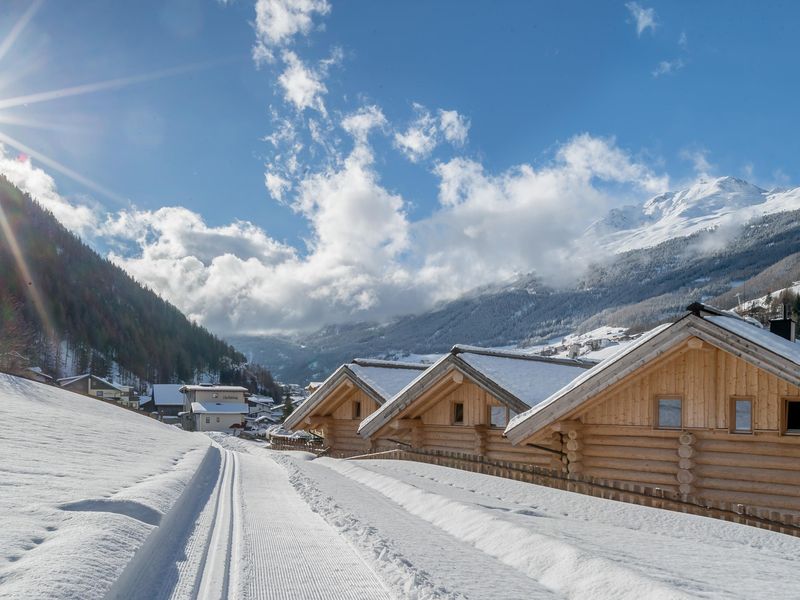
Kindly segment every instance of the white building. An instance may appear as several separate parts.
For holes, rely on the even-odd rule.
[[[249,394],[246,388],[239,386],[204,385],[183,385],[180,390],[184,396],[184,409],[183,413],[185,426],[196,431],[222,431],[243,426],[249,410],[246,400]]]

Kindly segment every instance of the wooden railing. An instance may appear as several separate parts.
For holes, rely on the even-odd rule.
[[[405,448],[400,448],[379,452],[349,456],[349,460],[370,459],[410,460],[515,480],[597,497],[719,519],[752,526],[800,537],[800,515],[746,505],[734,502],[713,501],[660,488],[625,482],[572,474],[567,475],[557,471],[523,463],[489,460],[482,456],[450,452]]]

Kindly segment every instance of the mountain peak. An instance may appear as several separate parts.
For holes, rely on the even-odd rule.
[[[778,192],[770,192],[739,178],[731,176],[704,178],[681,190],[667,192],[651,198],[640,205],[632,205],[614,209],[603,219],[591,227],[587,234],[614,253],[656,245],[669,239],[687,236],[697,231],[716,228],[725,221],[745,222],[757,216],[800,208],[800,188]]]

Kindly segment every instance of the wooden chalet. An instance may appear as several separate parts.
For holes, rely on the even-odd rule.
[[[711,501],[738,503],[759,508],[800,511],[800,347],[792,340],[795,325],[784,319],[773,327],[787,336],[783,338],[746,319],[697,303],[689,307],[689,313],[673,324],[663,326],[637,340],[526,412],[511,420],[505,435],[520,451],[532,444],[553,444],[561,449],[566,473],[650,486]]]
[[[326,380],[318,386],[312,394],[299,405],[285,421],[284,426],[289,431],[307,431],[324,438],[326,447],[331,448],[334,453],[349,453],[367,451],[368,443],[357,435],[357,429],[360,422],[420,375],[430,365],[360,359],[356,359],[341,366]]]
[[[512,446],[502,435],[510,418],[529,409],[583,373],[595,363],[571,359],[559,359],[507,351],[496,351],[466,346],[456,346],[411,384],[364,421],[358,431],[374,450],[405,445],[420,449],[468,453],[492,459],[531,463],[549,467],[553,459],[560,460],[558,450],[547,451],[548,442],[539,449]]]

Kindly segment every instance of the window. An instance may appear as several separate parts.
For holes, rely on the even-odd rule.
[[[361,417],[361,402],[359,401],[354,401],[353,404],[353,418],[356,419],[360,419]]]
[[[219,423],[220,423],[220,418],[218,415],[216,418],[216,422]]]
[[[460,402],[456,402],[453,406],[453,424],[464,424],[464,404]]]
[[[205,418],[205,423],[209,424],[210,422],[210,418],[211,417],[207,416]]]
[[[787,400],[785,400],[784,416],[785,414],[784,423],[784,432],[789,433],[800,434],[800,399]]]
[[[672,398],[657,398],[657,420],[656,427],[664,429],[680,429],[682,426],[682,398],[670,397]]]
[[[505,428],[508,423],[509,416],[508,418],[509,411],[507,407],[503,406],[489,406],[489,422],[491,427]]]
[[[753,401],[749,398],[734,398],[731,399],[730,421],[730,431],[734,433],[751,433],[753,429]]]

